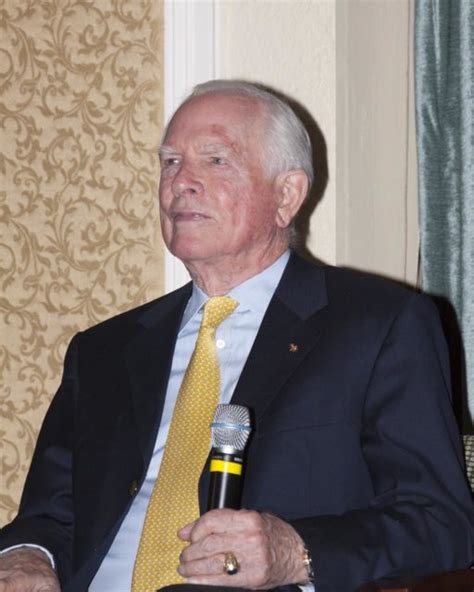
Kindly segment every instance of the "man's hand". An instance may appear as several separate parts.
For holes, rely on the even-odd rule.
[[[0,592],[60,592],[60,586],[55,572],[51,565],[47,556],[40,550],[27,547],[15,549],[4,554],[0,555]]]
[[[271,514],[261,514],[255,511],[219,509],[211,511],[179,531],[179,537],[191,543],[182,553],[180,559],[179,573],[188,579],[189,583],[243,587],[255,589],[267,589],[290,583],[306,583],[309,579],[302,559],[304,547],[302,539],[289,524]],[[231,576],[223,571],[226,553],[233,553],[239,562],[240,568],[238,573]]]

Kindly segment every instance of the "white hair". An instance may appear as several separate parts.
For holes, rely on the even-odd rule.
[[[212,80],[196,86],[183,104],[189,101],[194,97],[213,93],[243,96],[253,98],[261,102],[266,110],[268,121],[265,132],[264,148],[266,155],[266,162],[267,172],[271,177],[288,170],[301,169],[306,173],[309,182],[308,193],[314,178],[312,151],[310,137],[303,124],[290,105],[269,90],[250,82],[238,80]]]

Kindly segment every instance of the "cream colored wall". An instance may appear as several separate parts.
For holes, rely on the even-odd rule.
[[[418,231],[412,47],[412,2],[408,0],[337,0],[336,5],[336,130],[337,223],[336,232],[336,259],[339,264],[366,269],[415,284],[417,279],[418,255]]]
[[[326,262],[351,266],[414,282],[416,278],[417,254],[417,220],[416,187],[412,116],[410,109],[410,0],[216,0],[215,23],[215,77],[240,77],[264,82],[291,95],[305,106],[319,125],[326,141],[329,179],[324,196],[310,219],[309,251]]]

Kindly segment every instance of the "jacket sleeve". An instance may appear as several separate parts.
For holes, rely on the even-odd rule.
[[[71,570],[72,547],[74,524],[72,494],[73,484],[72,467],[74,432],[74,410],[77,387],[77,337],[72,340],[67,352],[62,381],[47,413],[41,429],[24,489],[17,517],[0,531],[0,550],[19,544],[31,544],[38,545],[46,549],[53,555],[60,579],[64,581]]]
[[[362,413],[360,442],[372,480],[374,495],[367,507],[338,515],[327,515],[296,520],[291,523],[306,542],[313,558],[317,592],[351,592],[359,585],[378,578],[395,576],[409,572],[413,574],[434,572],[469,566],[473,558],[473,504],[464,473],[461,442],[451,408],[448,356],[437,313],[426,297],[413,295],[407,301],[391,325],[374,363]]]

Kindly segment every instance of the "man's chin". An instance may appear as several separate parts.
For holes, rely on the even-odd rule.
[[[192,265],[197,262],[213,259],[216,254],[215,250],[203,248],[202,241],[200,245],[194,244],[190,241],[177,241],[171,243],[168,248],[173,255],[182,261],[185,266]]]

